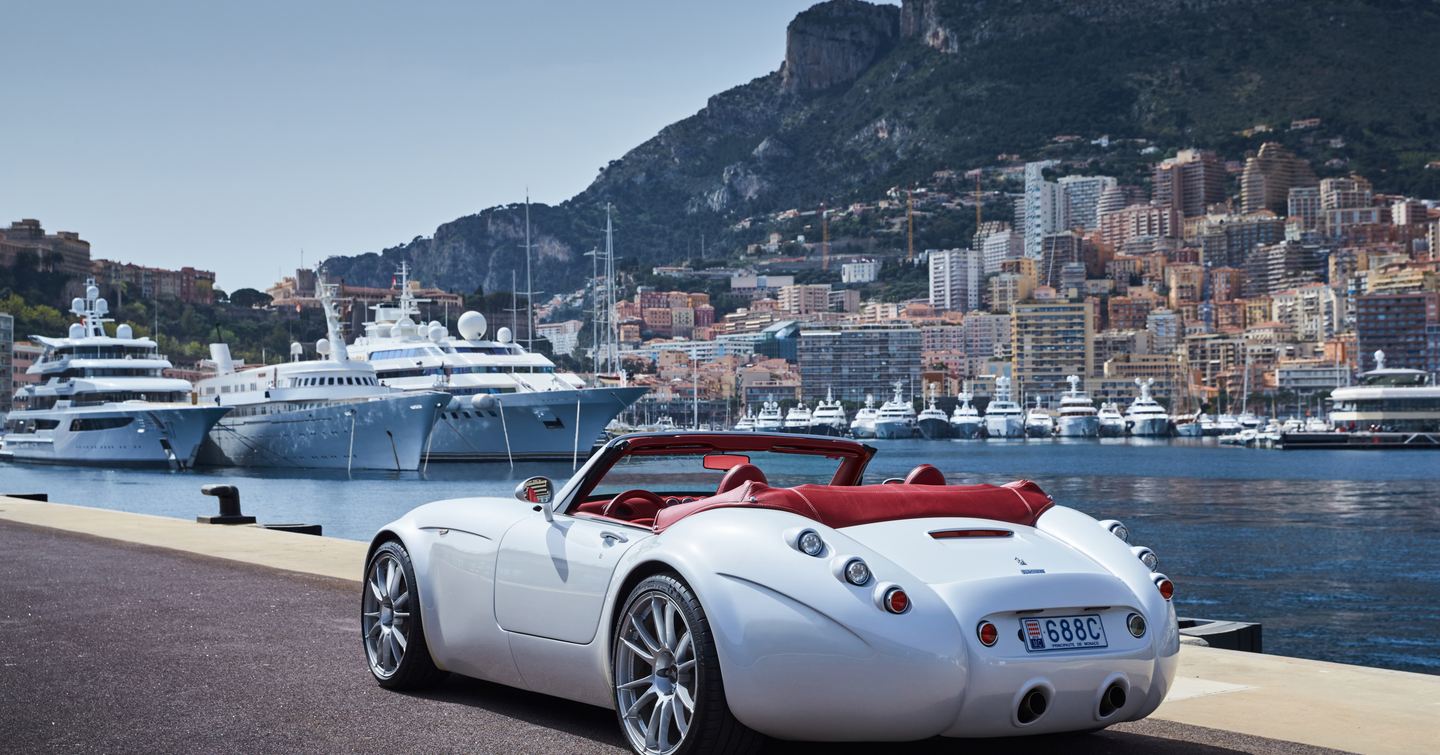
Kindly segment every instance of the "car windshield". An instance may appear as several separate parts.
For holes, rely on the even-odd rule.
[[[711,464],[706,464],[707,454],[631,454],[619,459],[596,485],[589,497],[606,496],[637,488],[663,495],[672,494],[710,495],[714,493],[725,473],[725,469],[707,468],[742,462],[746,458],[763,472],[772,486],[791,486],[805,484],[830,484],[843,461],[843,457],[767,451],[749,451],[730,454],[710,454]]]

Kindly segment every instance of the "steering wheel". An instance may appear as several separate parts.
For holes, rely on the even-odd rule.
[[[665,501],[658,494],[642,489],[632,489],[617,494],[604,506],[601,512],[603,516],[630,521],[641,518],[653,518],[658,514],[659,510],[665,507]]]

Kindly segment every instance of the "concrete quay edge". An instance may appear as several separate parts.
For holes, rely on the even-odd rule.
[[[1178,678],[1166,701],[1152,718],[1341,750],[1370,753],[1410,753],[1427,750],[1440,734],[1440,676],[1183,645]],[[45,503],[0,496],[0,520],[253,564],[276,569],[360,582],[366,542],[271,531],[253,526],[206,525],[172,518],[57,503]]]

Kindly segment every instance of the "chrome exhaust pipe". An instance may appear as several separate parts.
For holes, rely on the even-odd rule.
[[[1098,708],[1098,713],[1101,718],[1107,718],[1125,706],[1126,701],[1126,689],[1117,681],[1110,685],[1102,696]]]
[[[1016,717],[1018,722],[1023,725],[1032,723],[1044,714],[1048,706],[1048,700],[1044,691],[1038,687],[1026,693],[1022,698],[1018,708]]]

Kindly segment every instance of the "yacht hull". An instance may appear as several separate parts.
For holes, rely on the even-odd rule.
[[[908,439],[916,437],[916,426],[910,422],[899,422],[877,421],[875,425],[875,438],[880,439]]]
[[[926,439],[935,440],[955,437],[953,429],[948,419],[932,418],[926,418],[918,421],[919,433]]]
[[[1168,417],[1147,417],[1126,421],[1130,426],[1130,435],[1144,437],[1164,437],[1170,434]]]
[[[1192,438],[1204,436],[1203,427],[1199,422],[1188,422],[1175,425],[1175,434],[1180,437],[1187,437]]]
[[[844,437],[847,433],[844,425],[830,423],[811,424],[808,430],[808,434],[835,437]]]
[[[1097,416],[1063,416],[1058,419],[1057,430],[1057,437],[1090,438],[1098,437],[1100,433],[1100,424]]]
[[[6,435],[0,445],[0,457],[17,462],[80,465],[189,468],[194,465],[202,442],[213,425],[230,410],[224,407],[170,405],[150,408],[121,406],[24,412],[24,418],[40,420],[53,419],[59,423],[54,429]],[[82,429],[87,425],[105,429]]]
[[[875,425],[872,423],[857,423],[851,425],[850,430],[852,437],[860,439],[872,439],[877,437]]]
[[[429,453],[429,461],[473,461],[544,460],[586,458],[610,421],[642,396],[647,389],[642,387],[626,387],[528,392],[485,396],[477,403],[464,398],[442,413],[436,423]]]
[[[1109,422],[1099,422],[1099,433],[1100,437],[1122,437],[1126,435],[1126,426],[1123,420],[1117,420]]]
[[[984,437],[984,426],[982,421],[978,419],[968,422],[951,422],[952,433],[954,437],[965,439],[972,439]]]
[[[316,405],[291,407],[269,404],[237,407],[211,430],[198,458],[204,465],[273,468],[316,468],[403,471],[418,470],[438,416],[450,401],[449,395],[441,392],[397,393],[393,395],[365,400],[327,402]]]
[[[1024,426],[1023,419],[1018,416],[997,416],[993,417],[987,416],[984,421],[987,436],[991,438],[1019,438],[1024,436]]]
[[[1027,423],[1025,427],[1025,433],[1027,437],[1039,439],[1052,437],[1054,433],[1053,427],[1048,424],[1035,424]]]

